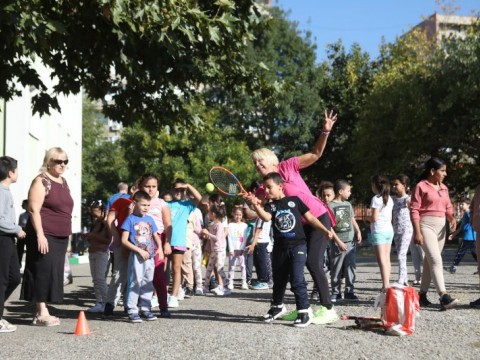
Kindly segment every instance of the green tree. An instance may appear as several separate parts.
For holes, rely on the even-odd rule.
[[[277,8],[272,8],[272,19],[267,27],[257,28],[254,39],[248,50],[248,59],[253,64],[261,64],[261,92],[253,96],[231,91],[224,88],[212,88],[207,95],[207,103],[221,106],[222,126],[235,128],[237,139],[245,139],[251,149],[267,146],[274,149],[281,158],[304,151],[310,147],[320,130],[320,124],[323,117],[324,102],[318,97],[319,75],[315,62],[315,46],[312,42],[310,33],[302,34],[297,28],[297,24],[289,21],[283,11]]]
[[[83,142],[82,161],[82,199],[85,199],[88,205],[91,201],[99,199],[106,201],[116,190],[117,183],[128,178],[128,172],[124,152],[118,142],[113,143],[106,140],[106,132],[104,124],[101,119],[102,117],[95,103],[87,99],[84,99],[83,106],[83,122],[82,126],[83,132],[82,138]]]
[[[347,53],[341,41],[336,42],[327,47],[327,59],[320,64],[319,69],[322,79],[319,91],[319,96],[324,102],[326,108],[334,110],[338,115],[338,120],[330,136],[324,153],[321,159],[304,171],[304,175],[312,185],[319,184],[321,180],[334,180],[340,178],[351,179],[355,185],[356,163],[352,157],[353,147],[357,140],[354,134],[354,129],[358,122],[367,97],[370,91],[377,63],[370,60],[368,53],[362,51],[358,44],[354,44]],[[354,194],[358,196],[359,187],[354,186]]]
[[[42,114],[58,108],[57,94],[78,93],[82,86],[92,99],[103,99],[107,94],[114,99],[102,108],[106,115],[127,125],[140,121],[151,128],[180,121],[187,124],[196,123],[199,119],[184,110],[200,87],[217,84],[240,91],[248,91],[256,86],[256,66],[245,67],[245,49],[253,38],[252,31],[261,24],[259,10],[253,0],[234,1],[230,0],[205,1],[179,0],[148,1],[142,0],[53,1],[49,0],[4,0],[0,6],[0,98],[8,99],[19,93],[15,83],[36,88],[37,92],[32,98],[34,112]],[[47,88],[34,65],[38,58],[51,72],[51,77],[56,80],[51,90]]]
[[[126,155],[129,171],[133,178],[137,178],[146,172],[154,172],[159,178],[160,182],[159,187],[161,191],[170,189],[174,179],[178,177],[184,178],[203,193],[205,185],[209,180],[209,169],[213,166],[223,166],[232,171],[237,175],[244,185],[248,185],[255,175],[250,158],[250,151],[245,141],[236,140],[233,135],[234,130],[219,127],[218,110],[197,105],[195,109],[191,109],[204,119],[204,127],[197,129],[183,127],[175,129],[164,129],[156,132],[145,129],[138,125],[124,129],[122,136],[121,143]]]

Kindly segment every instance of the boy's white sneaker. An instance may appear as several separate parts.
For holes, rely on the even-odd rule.
[[[233,290],[234,288],[234,287],[233,283],[229,283],[228,285],[228,289]]]
[[[244,290],[248,290],[249,288],[248,284],[245,282],[243,282],[241,286],[241,289]]]

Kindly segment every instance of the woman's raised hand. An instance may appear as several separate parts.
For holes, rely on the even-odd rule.
[[[323,131],[327,132],[331,131],[333,127],[337,120],[337,114],[334,113],[332,109],[329,114],[325,108],[324,114],[325,116],[323,128]]]

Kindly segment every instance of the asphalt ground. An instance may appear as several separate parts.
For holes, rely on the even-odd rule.
[[[306,328],[295,328],[289,323],[281,320],[268,325],[259,318],[268,310],[271,290],[260,291],[235,289],[232,295],[224,298],[211,295],[194,297],[180,302],[180,307],[172,310],[172,318],[137,324],[129,323],[118,306],[116,310],[116,317],[110,320],[103,320],[101,315],[85,314],[92,334],[85,336],[74,336],[79,311],[85,310],[94,304],[94,296],[88,264],[73,265],[74,283],[65,287],[65,303],[51,307],[51,313],[61,318],[61,326],[45,328],[31,325],[33,308],[30,304],[18,300],[20,286],[6,304],[5,318],[19,327],[16,332],[0,334],[0,359],[145,359],[150,358],[175,359],[407,359],[480,359],[480,310],[468,308],[469,302],[480,297],[479,277],[473,274],[476,270],[476,265],[468,253],[455,274],[445,273],[446,289],[461,302],[457,308],[443,312],[439,311],[438,298],[433,289],[429,292],[429,298],[436,306],[422,310],[416,324],[416,331],[412,336],[398,337],[385,335],[382,330],[364,330],[356,328],[352,321],[341,321],[327,326],[311,325]],[[356,293],[361,299],[357,302],[339,302],[335,307],[338,313],[362,316],[378,316],[380,311],[373,308],[373,301],[381,286],[380,275],[371,248],[363,248],[357,254],[357,274]],[[444,264],[450,264],[456,248],[451,246],[444,251]],[[287,290],[286,301],[289,308],[293,309],[293,294]],[[392,281],[396,279],[396,257],[392,255]],[[311,279],[307,273],[308,287],[312,287]],[[409,257],[409,272],[413,273]]]

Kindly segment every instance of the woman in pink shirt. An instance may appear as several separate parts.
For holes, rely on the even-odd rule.
[[[322,131],[311,152],[279,162],[277,156],[269,149],[264,148],[254,151],[251,156],[257,171],[260,175],[264,176],[272,172],[278,172],[284,181],[283,189],[286,196],[297,196],[306,204],[310,211],[327,229],[331,229],[333,218],[324,203],[312,193],[300,174],[300,170],[306,168],[316,162],[322,156],[330,132],[337,119],[337,115],[330,112],[325,111],[325,117]],[[316,324],[326,324],[335,322],[339,319],[333,307],[328,281],[323,267],[325,251],[330,239],[324,234],[308,225],[303,221],[308,247],[307,266],[316,286],[319,291],[321,308],[315,313]],[[262,186],[256,191],[256,196],[263,199],[265,194]],[[291,320],[295,320],[295,314],[291,314]]]
[[[449,309],[457,304],[457,300],[452,298],[446,291],[443,274],[443,266],[441,254],[446,238],[446,219],[450,224],[451,231],[455,230],[456,223],[451,202],[449,196],[448,188],[442,183],[447,174],[445,162],[438,158],[433,157],[426,162],[424,171],[422,175],[422,179],[416,186],[413,191],[411,199],[411,216],[414,229],[414,242],[422,247],[425,253],[422,278],[419,293],[421,306],[427,306],[431,305],[427,298],[427,292],[432,278],[436,289],[440,297],[441,310]]]

